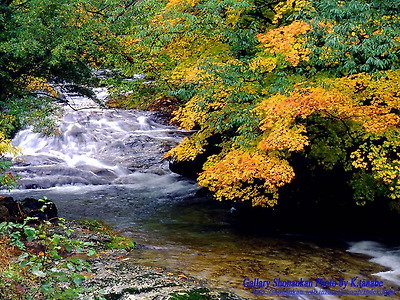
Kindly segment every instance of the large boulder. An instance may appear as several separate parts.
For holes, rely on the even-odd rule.
[[[27,198],[20,202],[20,205],[23,215],[27,217],[33,217],[39,220],[43,220],[50,221],[56,220],[58,216],[58,212],[55,203],[47,199],[39,199],[39,200],[32,198]]]
[[[222,141],[222,137],[219,135],[215,135],[207,139],[207,143],[204,147],[203,146],[204,150],[201,154],[197,155],[195,159],[190,161],[177,161],[173,159],[169,161],[169,169],[173,172],[186,177],[193,179],[197,179],[199,173],[203,172],[203,165],[207,160],[209,156],[220,153],[221,149],[219,145]]]
[[[32,198],[27,198],[20,202],[16,201],[11,197],[0,197],[0,222],[16,222],[21,221],[27,217],[32,217],[42,221],[45,220],[53,221],[57,220],[58,213],[55,204],[51,201],[46,199],[44,200],[41,199],[39,200]]]
[[[19,208],[19,206],[17,202],[11,197],[0,197],[0,222],[8,221],[15,222],[22,217],[22,214]]]

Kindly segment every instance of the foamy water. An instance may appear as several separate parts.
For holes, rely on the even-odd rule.
[[[400,247],[388,247],[384,245],[374,241],[360,241],[352,244],[348,251],[348,252],[355,253],[363,254],[367,255],[371,257],[370,261],[376,263],[385,267],[389,269],[388,271],[380,272],[371,275],[375,276],[379,276],[381,278],[392,282],[399,286],[400,286]]]

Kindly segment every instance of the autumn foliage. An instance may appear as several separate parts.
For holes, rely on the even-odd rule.
[[[116,68],[122,78],[139,73],[145,74],[145,78],[127,83],[116,80],[113,84],[115,93],[131,90],[138,91],[136,96],[144,101],[155,97],[157,101],[172,99],[179,105],[171,121],[194,133],[167,153],[166,157],[173,161],[193,161],[202,156],[208,157],[197,177],[199,184],[209,189],[218,200],[248,201],[255,205],[272,207],[279,203],[282,190],[303,174],[297,170],[294,161],[301,160],[307,168],[328,171],[340,169],[353,192],[353,200],[362,205],[373,200],[387,202],[394,208],[400,208],[400,159],[399,155],[400,89],[400,2],[371,1],[301,0],[167,0],[141,0],[119,4],[115,2],[109,12],[98,3],[74,7],[74,18],[67,25],[78,32],[80,27],[86,30],[75,38],[80,48],[75,51],[79,56],[62,56],[67,46],[54,47],[51,63],[58,65],[58,57],[72,62],[78,57],[94,68],[102,64]],[[41,76],[26,74],[33,82],[24,86],[46,88]],[[129,18],[124,18],[119,31],[115,24],[129,7]],[[90,22],[90,17],[99,20],[97,25]],[[5,145],[5,139],[0,134],[0,145]],[[214,145],[212,153],[206,152]]]
[[[175,97],[182,105],[175,111],[173,122],[188,130],[194,130],[192,135],[165,155],[173,161],[192,161],[201,155],[209,155],[198,177],[199,184],[208,188],[218,200],[249,201],[254,205],[274,207],[278,202],[281,189],[291,183],[298,175],[293,165],[293,156],[300,157],[311,167],[315,165],[327,171],[340,167],[347,174],[346,179],[353,190],[353,197],[360,205],[375,199],[389,201],[392,207],[398,207],[400,194],[399,121],[399,63],[400,30],[399,21],[400,3],[385,4],[380,1],[350,1],[317,0],[257,1],[178,0],[158,2],[147,0],[137,3],[137,11],[146,11],[147,17],[143,19],[138,18],[130,33],[121,42],[135,41],[127,49],[129,56],[137,59],[137,69],[131,65],[123,69],[127,72],[141,71],[158,80],[157,87],[170,97]],[[208,146],[218,140],[214,153],[207,153]]]

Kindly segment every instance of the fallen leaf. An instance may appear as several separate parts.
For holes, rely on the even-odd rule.
[[[11,173],[12,172],[8,172],[7,174],[9,178],[11,178],[14,182],[15,180],[15,179]]]
[[[118,259],[121,261],[127,261],[131,259],[127,257],[123,258],[122,257]]]

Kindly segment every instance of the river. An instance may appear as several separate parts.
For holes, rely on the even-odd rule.
[[[318,280],[333,281],[357,279],[383,281],[383,287],[398,294],[389,298],[399,300],[400,272],[400,249],[396,239],[370,240],[333,234],[304,234],[285,232],[277,233],[269,228],[253,228],[237,218],[232,204],[218,202],[202,194],[194,181],[170,172],[167,161],[163,159],[163,153],[178,143],[190,133],[169,125],[156,113],[148,112],[93,108],[83,109],[89,100],[70,95],[71,104],[81,103],[80,110],[65,109],[57,133],[51,137],[32,132],[30,128],[20,131],[13,140],[14,145],[20,147],[22,154],[15,162],[12,171],[20,176],[19,187],[8,193],[17,199],[46,196],[56,203],[60,215],[68,219],[77,219],[81,218],[102,220],[124,234],[133,237],[137,243],[137,248],[131,254],[132,261],[151,266],[162,266],[173,272],[181,272],[194,277],[214,288],[230,290],[247,299],[360,299],[360,296],[304,295],[276,296],[254,295],[254,288],[243,285],[252,280],[272,281],[276,278],[283,281]],[[318,285],[317,291],[325,291],[327,286]],[[97,93],[105,98],[105,91],[98,88]],[[373,299],[387,299],[387,297],[374,295]],[[296,291],[306,291],[304,287]],[[368,289],[351,288],[364,291]],[[278,288],[282,292],[288,289]]]

